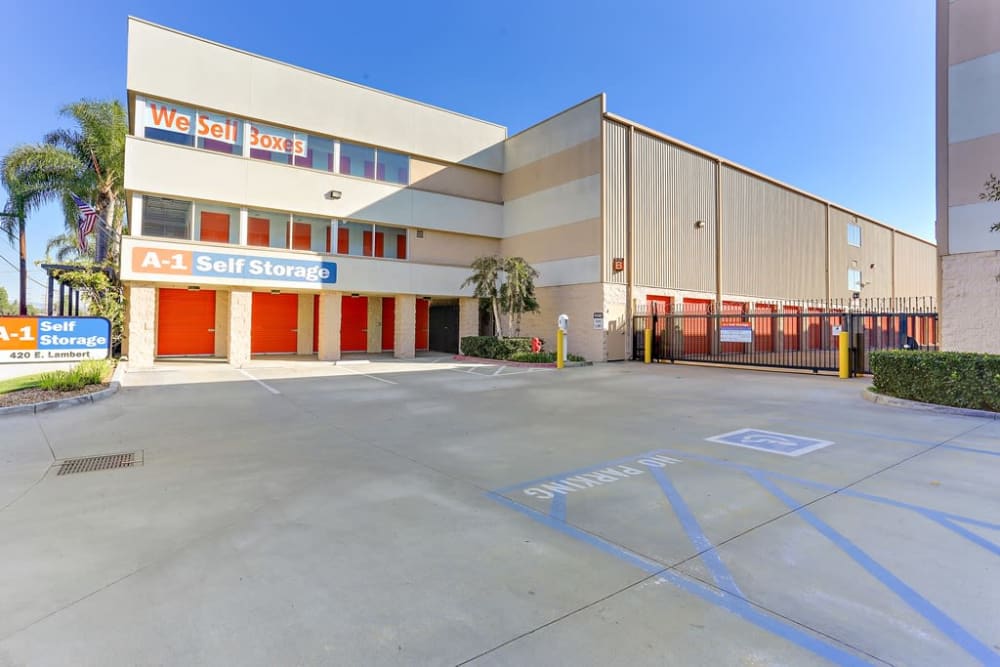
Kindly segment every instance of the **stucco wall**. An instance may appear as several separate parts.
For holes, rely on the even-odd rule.
[[[1000,272],[1000,251],[985,252],[942,256],[942,289],[941,312],[942,347],[946,350],[1000,354],[1000,285],[995,278]]]

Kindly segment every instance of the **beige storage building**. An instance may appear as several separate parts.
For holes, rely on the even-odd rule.
[[[630,353],[630,315],[649,300],[678,304],[764,304],[863,297],[922,297],[937,294],[934,245],[607,112],[604,94],[593,97],[509,138],[503,127],[260,57],[130,18],[127,87],[133,127],[126,144],[126,176],[131,234],[122,240],[121,273],[130,298],[125,347],[133,365],[149,365],[156,357],[198,355],[221,357],[238,366],[257,354],[314,354],[331,361],[348,352],[381,353],[407,359],[422,350],[456,351],[459,337],[479,332],[479,303],[463,285],[473,258],[494,253],[523,256],[537,269],[540,312],[523,318],[521,334],[552,340],[558,314],[570,315],[569,351],[595,361],[625,359]]]

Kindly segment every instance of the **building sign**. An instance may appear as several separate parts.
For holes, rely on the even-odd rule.
[[[604,326],[603,312],[593,312],[593,328],[596,330],[603,330]]]
[[[141,247],[134,247],[132,251],[131,269],[135,273],[181,276],[223,278],[235,278],[292,282],[298,282],[304,285],[325,285],[337,283],[337,266],[335,262],[316,260],[298,260],[252,255]]]
[[[727,343],[752,343],[752,329],[750,325],[732,325],[730,326],[720,326],[720,342]]]
[[[0,317],[0,363],[13,363],[63,361],[77,361],[91,359],[105,359],[109,357],[111,335],[109,322],[106,318],[86,317]]]
[[[287,132],[288,136],[282,135],[283,131],[268,127],[250,124],[250,148],[304,157],[307,155],[307,144],[304,136]]]
[[[242,123],[240,120],[203,112],[196,112],[186,108],[160,102],[146,101],[146,126],[162,130],[233,144],[239,143],[240,127]]]

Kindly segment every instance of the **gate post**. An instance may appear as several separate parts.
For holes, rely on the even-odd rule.
[[[846,331],[842,330],[839,336],[839,377],[842,379],[848,379],[850,376],[850,353],[849,344],[850,334]]]

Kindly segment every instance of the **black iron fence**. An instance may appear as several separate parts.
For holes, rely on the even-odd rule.
[[[652,330],[651,356],[654,361],[676,361],[802,369],[818,372],[838,370],[841,331],[849,333],[852,372],[870,373],[870,351],[885,349],[938,349],[938,316],[931,298],[921,299],[875,299],[860,301],[758,303],[749,304],[725,302],[718,309],[713,301],[682,302],[650,301],[639,309],[633,320],[633,358],[641,360],[645,354],[645,329]]]

